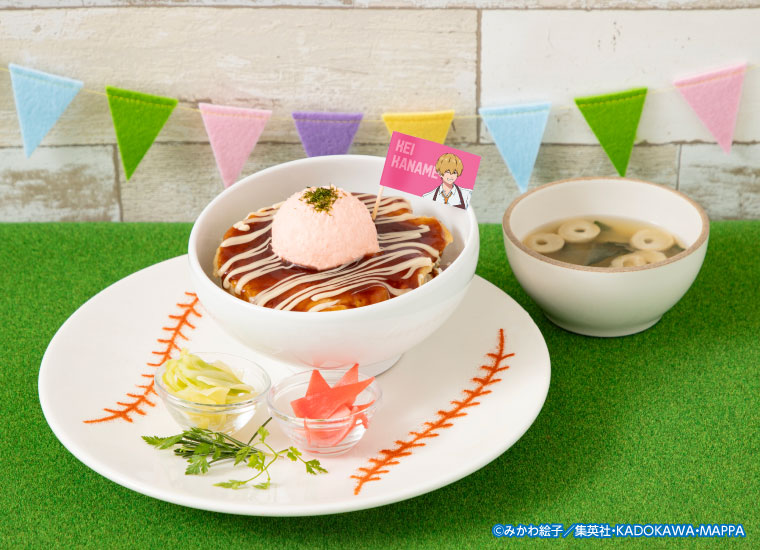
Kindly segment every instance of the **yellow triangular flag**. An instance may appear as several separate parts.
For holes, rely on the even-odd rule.
[[[454,116],[454,110],[447,111],[404,113],[385,113],[381,116],[390,134],[395,131],[442,144],[445,140]]]

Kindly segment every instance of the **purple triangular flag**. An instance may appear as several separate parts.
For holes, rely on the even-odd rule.
[[[294,111],[292,115],[303,146],[308,157],[329,155],[346,154],[350,147],[363,117],[363,113],[344,113],[326,112]]]

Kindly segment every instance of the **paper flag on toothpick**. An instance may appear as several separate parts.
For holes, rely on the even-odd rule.
[[[394,131],[442,144],[445,140],[454,116],[454,110],[447,111],[404,113],[385,113],[381,116],[390,134]]]
[[[363,117],[363,113],[341,113],[298,111],[291,113],[306,154],[310,157],[317,156],[347,154]]]
[[[54,75],[9,63],[13,92],[26,156],[29,157],[49,131],[54,125],[83,86],[81,81]]]
[[[265,110],[199,103],[202,118],[218,168],[226,188],[236,181],[259,138],[271,115],[271,110]]]
[[[535,163],[550,110],[550,103],[538,103],[498,107],[480,108],[479,113],[482,117],[503,159],[507,165],[521,192],[526,192]]]
[[[158,96],[107,86],[106,91],[121,158],[127,180],[129,180],[137,167],[155,140],[177,103],[176,99]]]
[[[726,153],[730,153],[746,68],[746,63],[739,65],[690,78],[678,80],[673,83]]]
[[[647,93],[647,88],[637,88],[621,92],[603,95],[575,98],[576,104],[604,150],[612,162],[620,176],[625,176],[641,114]]]
[[[381,188],[388,187],[419,196],[438,203],[466,210],[470,205],[481,157],[465,151],[458,150],[436,142],[397,132],[393,132],[380,181]],[[375,212],[373,208],[373,220]]]

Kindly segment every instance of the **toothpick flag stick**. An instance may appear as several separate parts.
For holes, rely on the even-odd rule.
[[[374,221],[376,218],[381,198],[382,198],[383,191],[384,187],[381,185],[379,189],[373,209],[372,214],[372,220]]]

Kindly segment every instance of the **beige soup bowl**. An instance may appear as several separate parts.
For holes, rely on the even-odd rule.
[[[686,195],[667,187],[644,181],[622,178],[599,177],[563,180],[547,184],[520,196],[512,203],[504,214],[502,226],[507,258],[519,283],[553,323],[572,332],[591,336],[610,337],[627,335],[643,331],[655,324],[687,292],[700,270],[707,249],[709,230],[709,221],[703,209]],[[664,228],[680,240],[685,250],[661,263],[637,267],[607,268],[579,266],[551,259],[534,251],[522,243],[525,237],[542,225],[568,218],[584,216],[616,217],[642,221]]]

